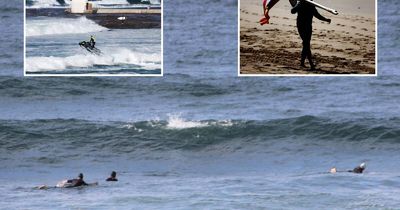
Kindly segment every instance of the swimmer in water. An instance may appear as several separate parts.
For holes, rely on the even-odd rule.
[[[70,179],[61,181],[56,184],[56,186],[52,186],[42,185],[35,188],[39,189],[44,190],[51,188],[70,188],[84,186],[95,186],[99,184],[96,182],[88,184],[83,179],[83,175],[81,172],[76,179]]]
[[[359,174],[363,173],[363,172],[366,168],[366,163],[362,162],[364,163],[362,163],[358,166],[351,170],[343,171],[337,171],[336,167],[334,167],[330,169],[330,173],[345,172],[355,173]]]
[[[106,181],[118,181],[118,179],[116,177],[116,172],[114,171],[113,170],[109,178],[106,179]]]
[[[366,163],[361,163],[360,165],[356,167],[352,170],[348,170],[348,172],[356,173],[360,174],[364,172],[362,171],[364,171],[366,167]]]
[[[71,185],[68,187],[73,187],[84,186],[88,185],[83,179],[83,175],[81,172],[78,176],[78,178],[69,180],[67,180],[67,184],[68,183]]]

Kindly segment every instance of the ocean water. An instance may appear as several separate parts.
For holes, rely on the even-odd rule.
[[[146,74],[161,75],[161,29],[107,29],[84,17],[72,18],[28,17],[26,31],[26,73],[30,75],[45,74],[133,74]],[[91,35],[96,36],[96,48],[101,49],[101,55],[94,55],[77,44],[82,41],[88,41]]]
[[[23,3],[15,1],[0,2],[1,25],[0,81],[0,209],[400,209],[400,150],[399,75],[397,71],[398,27],[397,1],[379,1],[379,77],[358,78],[237,78],[237,1],[189,1],[164,2],[164,78],[22,78]],[[38,190],[33,188],[43,184],[53,186],[60,180],[76,177],[79,172],[84,173],[86,182],[99,182],[99,186],[76,189],[60,189]],[[364,161],[368,164],[365,174],[338,173],[333,175],[326,173],[333,165],[340,170],[351,169]],[[113,169],[118,172],[119,183],[107,183],[103,181]]]

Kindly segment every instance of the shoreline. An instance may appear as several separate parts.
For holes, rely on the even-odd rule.
[[[104,11],[108,11],[111,13],[94,13],[76,14],[68,13],[65,8],[26,8],[26,17],[51,17],[72,18],[76,18],[84,16],[89,19],[104,27],[111,29],[142,29],[161,28],[161,9],[159,13],[155,12],[149,13],[139,13],[139,11],[143,10],[142,8],[134,9],[131,8],[127,9],[103,9]],[[119,20],[118,17],[125,17],[125,20]],[[133,13],[133,11],[138,11],[138,13]]]

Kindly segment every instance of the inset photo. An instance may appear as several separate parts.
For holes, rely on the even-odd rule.
[[[239,76],[322,76],[326,75],[341,76],[377,76],[377,51],[376,47],[377,39],[377,0],[265,0],[239,0],[238,69]]]
[[[162,76],[163,54],[162,0],[25,0],[25,53],[24,76]]]

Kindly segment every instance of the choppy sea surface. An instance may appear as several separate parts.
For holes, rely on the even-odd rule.
[[[400,116],[399,110],[400,78],[398,71],[398,30],[400,26],[397,1],[379,1],[379,77],[338,78],[237,78],[237,1],[188,1],[164,2],[164,78],[23,78],[23,1],[0,1],[1,36],[0,65],[0,202],[0,209],[398,209],[400,205]],[[87,182],[99,181],[99,186],[76,189],[60,189],[38,190],[33,187],[43,184],[53,186],[60,180],[76,177],[82,171]],[[328,175],[329,168],[335,166],[340,170],[351,169],[363,161],[368,164],[365,174],[340,173]],[[103,181],[113,169],[118,173],[119,183],[107,183]]]

